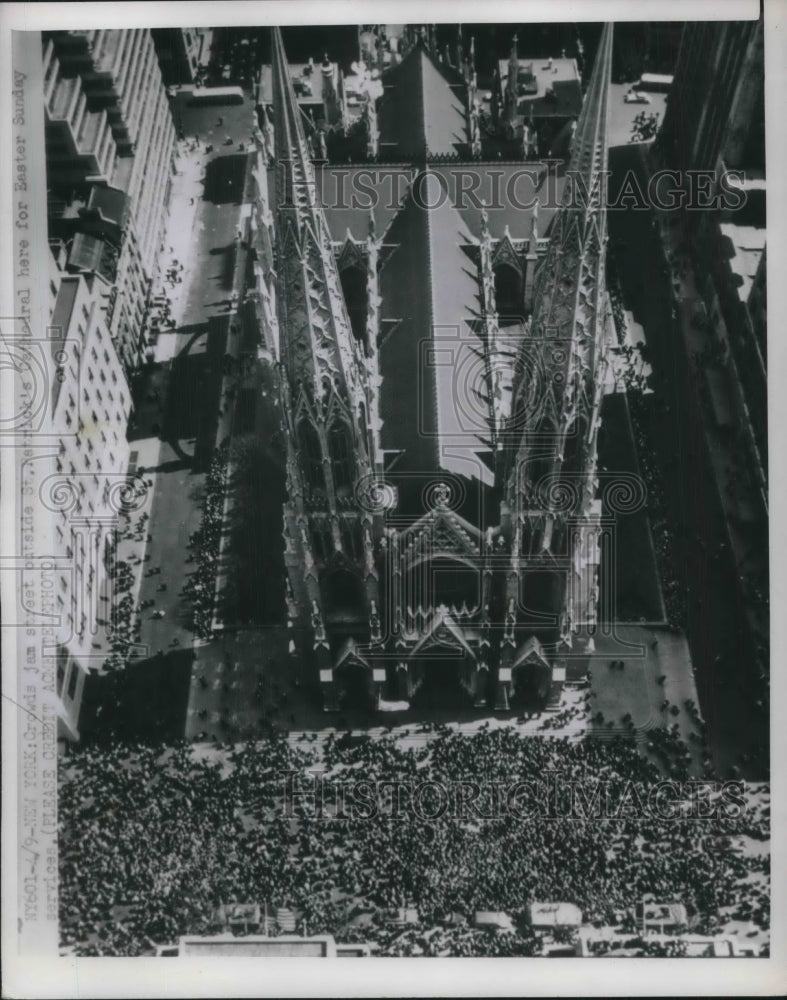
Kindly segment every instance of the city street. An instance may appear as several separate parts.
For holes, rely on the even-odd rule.
[[[249,155],[239,152],[239,143],[248,141],[255,123],[253,104],[195,108],[188,106],[188,93],[181,93],[172,100],[189,143],[199,136],[198,148],[182,151],[174,184],[165,242],[166,267],[180,265],[179,280],[163,288],[172,300],[172,314],[177,326],[170,332],[160,332],[155,348],[155,360],[136,414],[137,435],[131,447],[139,452],[138,461],[154,484],[149,530],[155,559],[145,563],[138,599],[146,608],[141,614],[141,640],[151,655],[192,645],[192,603],[183,597],[183,586],[195,567],[188,542],[201,523],[206,469],[217,442],[228,435],[232,410],[220,413],[225,353],[237,354],[241,323],[232,304],[232,293],[242,291],[247,259],[236,237],[250,205]],[[233,146],[221,145],[226,135],[233,139]],[[213,143],[212,154],[204,149]]]
[[[652,738],[653,730],[677,725],[679,737],[692,749],[693,776],[700,777],[703,773],[699,737],[700,729],[685,704],[698,701],[686,637],[662,627],[655,628],[629,625],[615,625],[613,636],[598,636],[596,642],[596,657],[591,665],[591,696],[589,706],[593,718],[592,731],[596,737],[606,733],[612,736],[632,731],[642,751],[659,763],[657,756],[648,751],[648,740]]]

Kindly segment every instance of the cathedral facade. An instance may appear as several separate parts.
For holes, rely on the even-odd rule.
[[[519,159],[485,159],[481,134],[491,121],[478,93],[472,45],[437,54],[428,31],[407,29],[390,59],[376,51],[375,88],[368,88],[349,128],[362,130],[371,162],[347,165],[327,162],[324,131],[316,132],[299,106],[280,31],[273,30],[272,101],[260,139],[262,244],[258,276],[280,373],[287,445],[287,498],[284,515],[289,614],[298,654],[311,664],[328,711],[354,706],[372,709],[383,699],[420,705],[485,705],[498,710],[553,701],[566,678],[582,676],[594,644],[604,526],[598,492],[596,443],[611,318],[605,284],[606,214],[599,182],[607,163],[606,127],[613,29],[605,27],[579,116],[570,123],[570,161],[557,168],[533,157],[537,123],[518,112],[519,59],[515,47],[493,113],[506,118],[508,136],[522,139]],[[531,63],[523,91],[535,94]],[[377,35],[369,29],[364,43],[374,48]]]

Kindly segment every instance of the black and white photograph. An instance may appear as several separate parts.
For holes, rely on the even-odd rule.
[[[775,901],[780,878],[771,871],[772,742],[780,726],[771,698],[771,603],[781,519],[769,517],[769,455],[779,457],[778,383],[768,388],[768,289],[782,297],[784,200],[766,205],[766,172],[783,112],[784,46],[769,50],[784,4],[721,3],[463,4],[266,4],[8,4],[3,221],[4,291],[0,313],[4,798],[4,946],[18,966],[14,996],[100,996],[111,976],[111,996],[230,995],[233,968],[258,969],[246,995],[289,995],[288,978],[310,970],[318,996],[335,970],[373,995],[558,992],[548,977],[585,970],[572,987],[606,994],[664,992],[668,968],[676,992],[781,992],[787,983]],[[25,986],[39,961],[62,969],[61,993]],[[180,978],[202,966],[221,975],[221,994]],[[276,962],[288,958],[369,958],[357,967]],[[160,993],[133,992],[135,966],[150,968]],[[665,963],[548,963],[548,959],[663,959]],[[128,982],[95,959],[132,959]],[[528,964],[424,960],[526,958]],[[413,978],[411,992],[397,993],[398,970]]]

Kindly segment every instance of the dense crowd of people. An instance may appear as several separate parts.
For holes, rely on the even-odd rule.
[[[659,573],[662,583],[662,591],[667,621],[671,627],[681,630],[686,629],[687,613],[685,586],[679,581],[675,563],[674,543],[669,522],[666,498],[661,476],[646,423],[646,405],[640,395],[634,393],[629,396],[629,409],[640,471],[647,487],[648,509],[653,542]]]
[[[112,597],[106,600],[105,617],[99,618],[98,624],[106,627],[111,651],[103,663],[104,672],[122,671],[126,668],[130,650],[135,643],[139,642],[141,629],[140,612],[144,609],[143,605],[136,604],[134,595],[137,588],[137,575],[142,564],[150,559],[149,555],[141,556],[135,553],[127,559],[118,558],[116,549],[111,579],[112,583]],[[117,528],[117,541],[131,541],[144,547],[146,535],[149,542],[149,514],[144,512],[134,519],[129,512],[121,512]],[[149,480],[146,484],[141,473],[137,479],[147,488],[151,485]]]
[[[635,116],[632,122],[629,143],[639,143],[649,141],[655,138],[659,127],[659,114],[641,112]]]
[[[229,449],[228,444],[222,444],[214,455],[206,475],[203,514],[200,526],[189,539],[189,549],[196,561],[196,569],[186,582],[185,591],[193,606],[193,626],[195,634],[203,640],[212,636],[216,583],[218,574],[225,500],[229,483],[228,463]]]
[[[122,671],[126,665],[130,648],[139,639],[141,624],[134,603],[133,593],[135,582],[134,568],[127,561],[117,560],[115,567],[115,574],[113,580],[112,614],[111,629],[110,639],[111,653],[104,662],[104,671]]]
[[[370,941],[384,954],[531,954],[536,942],[524,923],[528,904],[535,900],[573,901],[596,926],[613,924],[646,894],[685,904],[694,931],[714,932],[723,906],[763,928],[768,927],[768,851],[740,849],[741,839],[755,845],[769,838],[767,808],[719,811],[709,820],[690,816],[665,819],[628,812],[553,814],[536,807],[524,820],[521,811],[534,803],[532,788],[515,801],[495,799],[494,789],[556,773],[589,803],[597,790],[618,803],[633,782],[644,798],[663,774],[626,739],[572,741],[561,737],[525,738],[506,726],[463,735],[445,726],[429,726],[428,738],[409,742],[393,732],[376,739],[343,737],[301,742],[279,737],[196,752],[191,746],[79,745],[60,761],[60,922],[63,945],[82,955],[140,955],[186,934],[216,933],[216,907],[231,902],[257,902],[271,913],[283,906],[297,913],[299,934],[331,933],[340,941]],[[398,781],[405,790],[398,808],[383,807],[360,811],[338,795],[351,779],[370,783],[378,792]],[[435,808],[435,785],[452,790],[466,784],[481,786],[473,810]],[[472,926],[476,910],[506,911],[521,930],[504,936]],[[415,927],[394,922],[389,914],[400,907],[418,913]],[[434,783],[415,808],[414,786]],[[309,776],[316,768],[324,773],[319,787]]]

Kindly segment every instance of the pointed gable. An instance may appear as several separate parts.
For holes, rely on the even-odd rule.
[[[481,551],[482,534],[479,529],[448,507],[439,507],[424,515],[403,532],[403,542],[406,547],[410,538],[426,535],[429,545],[428,551],[432,553],[451,554],[464,557],[475,558],[479,556]]]
[[[346,641],[340,650],[335,663],[335,669],[339,669],[343,665],[347,667],[359,666],[367,669],[371,669],[370,663],[365,656],[361,654],[354,639],[350,636]]]
[[[413,658],[431,648],[454,648],[460,650],[471,659],[475,659],[475,655],[467,641],[460,626],[456,623],[445,607],[441,606],[436,609],[430,627],[413,648],[411,655]]]
[[[535,636],[531,636],[519,647],[515,655],[512,665],[512,669],[528,664],[533,664],[541,666],[549,667],[549,662],[539,641]]]

